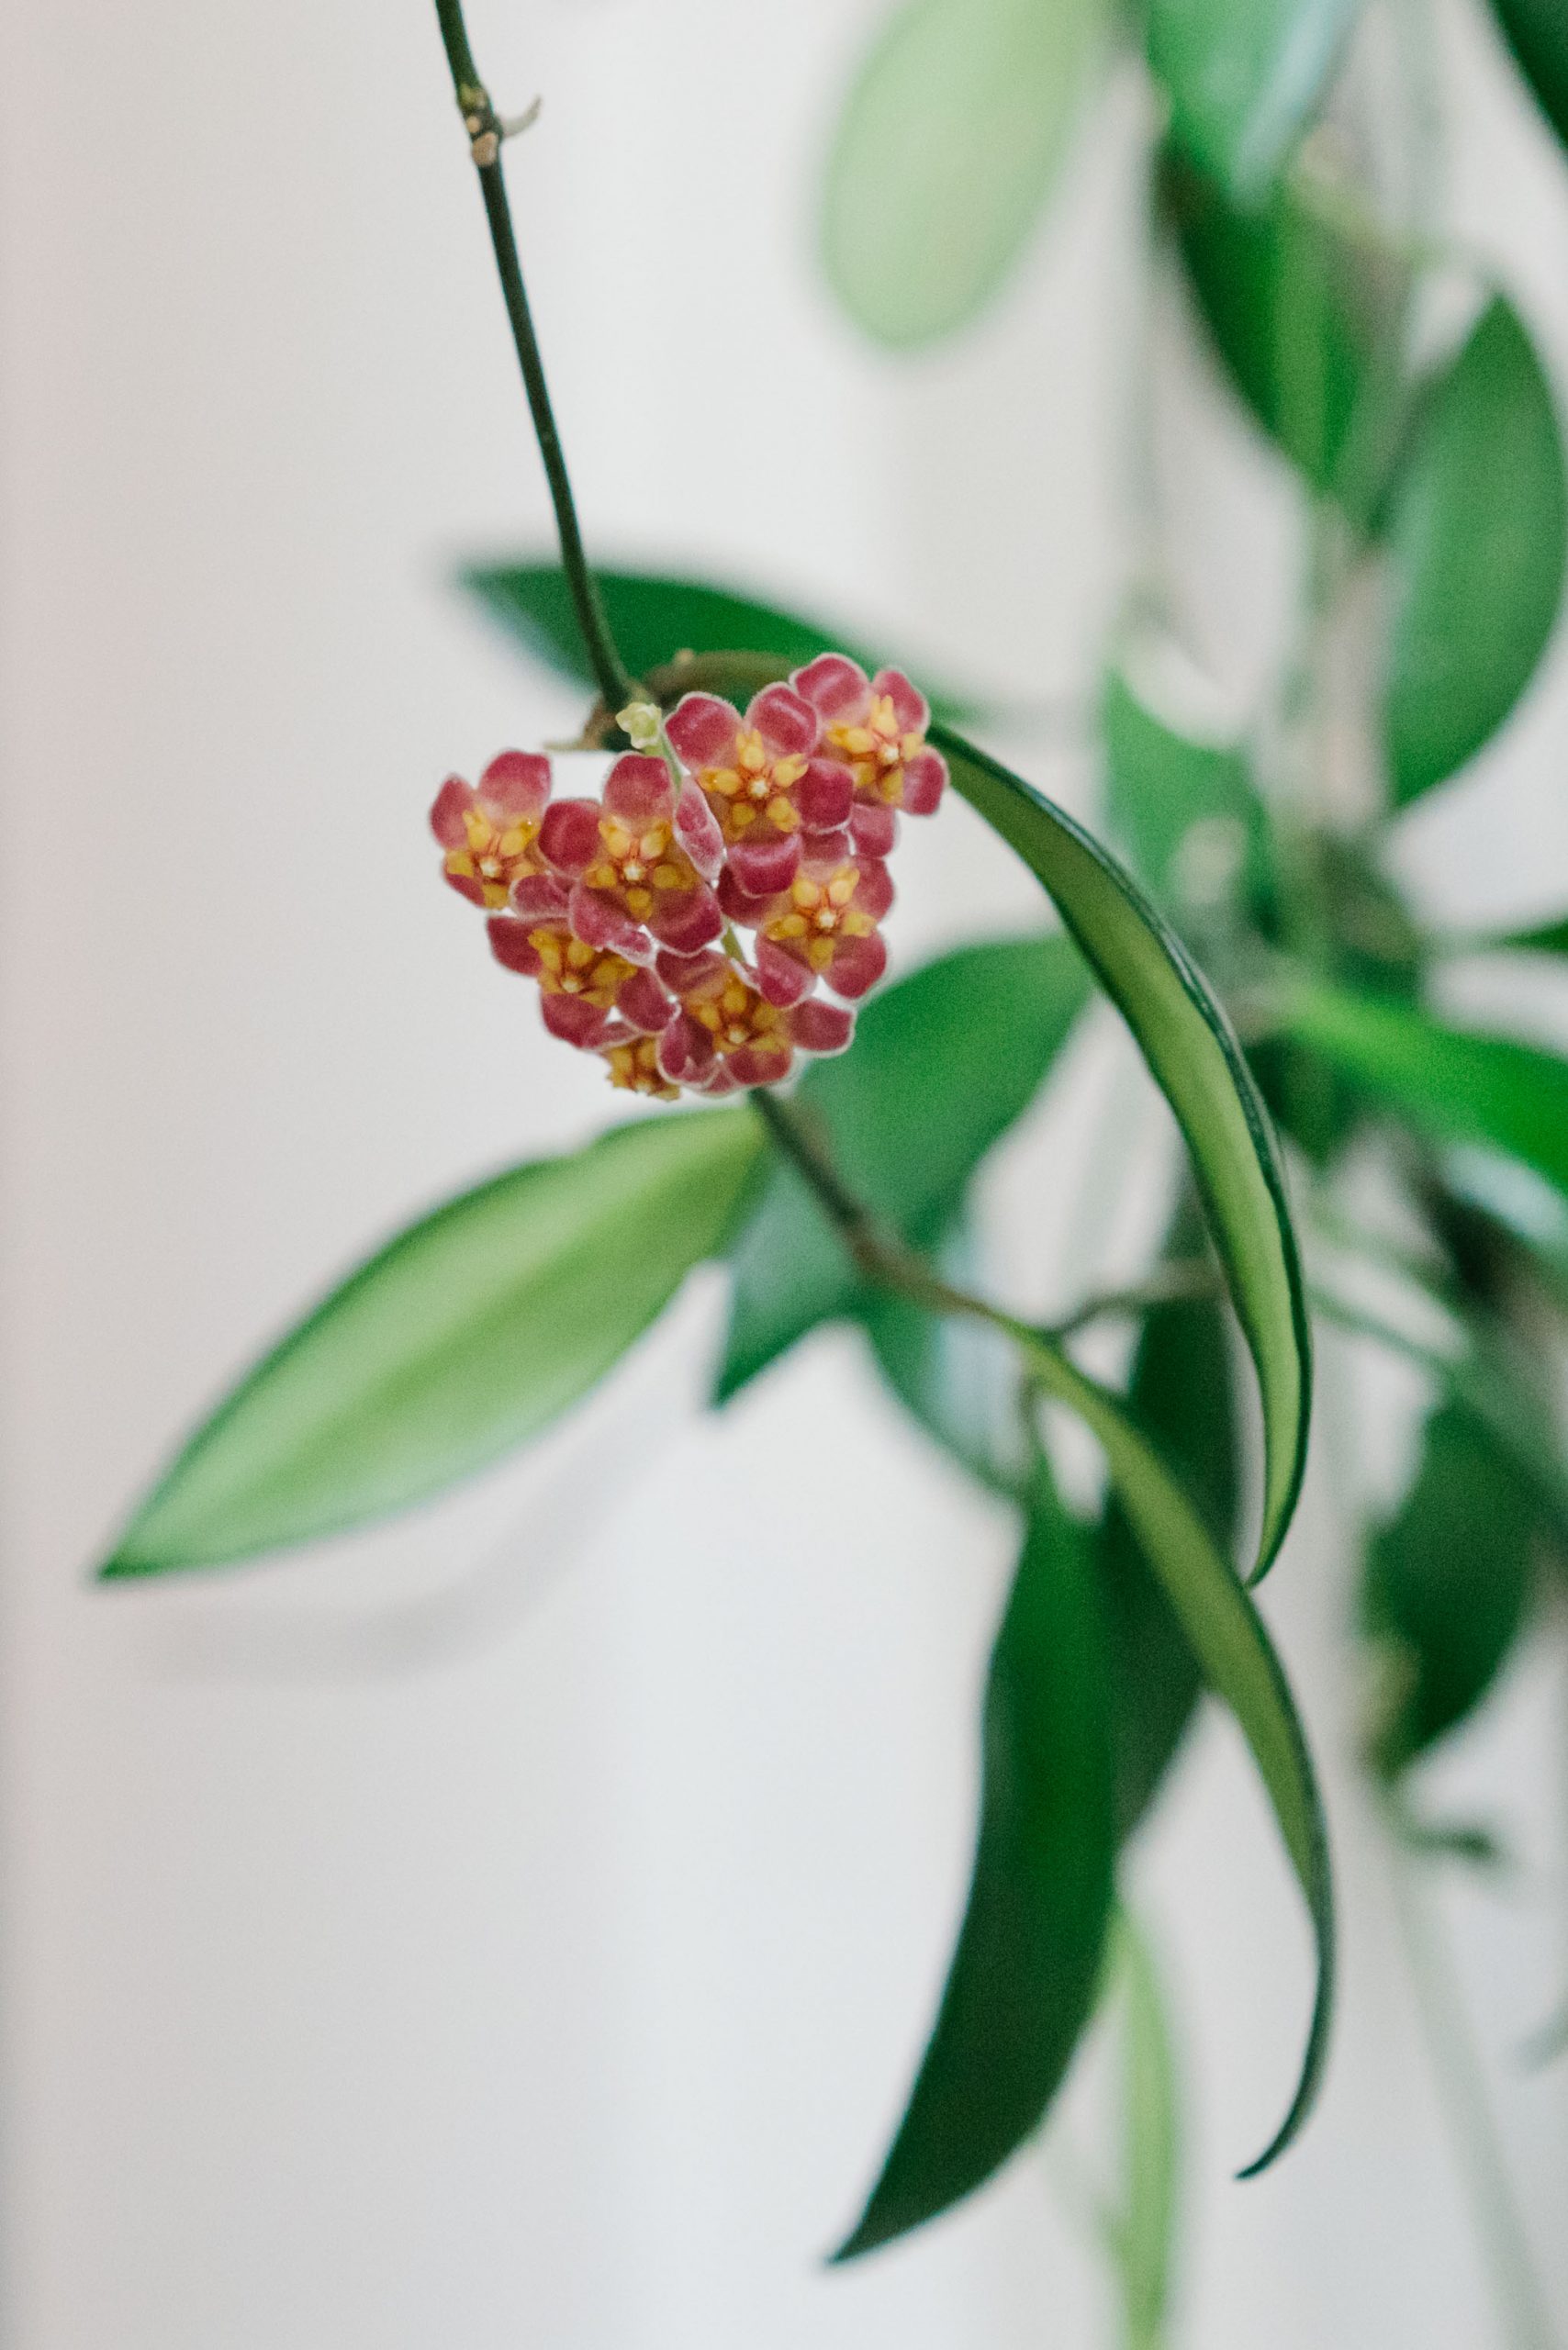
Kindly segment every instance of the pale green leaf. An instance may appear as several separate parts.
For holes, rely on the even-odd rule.
[[[1148,0],[1148,60],[1170,101],[1172,137],[1193,159],[1218,176],[1239,200],[1255,201],[1275,177],[1320,103],[1359,7],[1361,0]]]

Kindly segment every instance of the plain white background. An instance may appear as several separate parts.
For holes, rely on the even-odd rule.
[[[14,2350],[1010,2350],[1112,2340],[1103,2285],[1058,2186],[1103,2123],[1091,2086],[1051,2165],[1031,2153],[967,2211],[849,2275],[819,2266],[874,2169],[934,2000],[968,1861],[974,1699],[1011,1533],[907,1436],[841,1336],[819,1339],[721,1422],[697,1416],[722,1298],[710,1275],[588,1414],[455,1504],[323,1554],[168,1589],[95,1594],[86,1572],[151,1463],[230,1371],[374,1235],[508,1158],[586,1136],[609,1109],[594,1071],[548,1043],[434,875],[422,814],[442,773],[574,726],[575,700],[519,661],[451,592],[457,556],[546,543],[547,514],[431,16],[422,0],[54,2],[6,20],[0,401],[6,1141],[0,2296]],[[960,348],[902,366],[868,352],[831,309],[812,262],[812,191],[833,101],[879,7],[814,0],[739,12],[709,0],[474,0],[475,43],[501,103],[547,102],[510,174],[589,535],[609,554],[685,559],[794,595],[1044,704],[1086,694],[1126,571],[1139,89],[1111,91],[1009,300]],[[1501,2344],[1409,2006],[1377,1841],[1354,1790],[1336,1472],[1322,1465],[1268,1602],[1325,1762],[1347,1912],[1345,2011],[1323,2109],[1297,2154],[1258,2185],[1231,2185],[1286,2094],[1307,1986],[1302,1929],[1235,1740],[1209,1722],[1147,1843],[1138,1872],[1177,1994],[1191,2114],[1182,2341],[1220,2350]],[[1450,1798],[1498,1815],[1527,1855],[1506,1894],[1454,1897],[1461,1954],[1538,2248],[1566,2317],[1564,2071],[1526,2076],[1512,2053],[1564,1990],[1561,1662],[1538,1649],[1456,1766]],[[1271,464],[1202,388],[1169,321],[1160,406],[1168,537],[1199,648],[1231,689],[1255,674],[1277,617],[1288,541]],[[1451,218],[1501,263],[1568,382],[1568,173],[1476,19],[1445,6],[1430,32],[1462,121],[1446,163]],[[1469,913],[1568,903],[1562,660],[1480,773],[1411,825],[1403,864],[1427,899]],[[959,810],[908,848],[899,956],[1038,913],[1010,860]],[[1002,1188],[1058,1233],[1085,1210],[1072,1153],[1109,1117],[1129,1166],[1158,1170],[1164,1135],[1108,1024],[1072,1072],[1068,1134]],[[1092,764],[1054,739],[1033,748],[1041,780],[1089,806]]]

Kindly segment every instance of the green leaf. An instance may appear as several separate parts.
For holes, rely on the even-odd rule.
[[[1270,1003],[1279,1026],[1386,1109],[1395,1110],[1436,1140],[1490,1146],[1522,1162],[1568,1194],[1568,1060],[1510,1038],[1449,1027],[1411,1003],[1301,980],[1287,985]]]
[[[1088,996],[1086,977],[1070,944],[1060,936],[970,947],[945,957],[870,999],[861,1013],[852,1052],[812,1067],[795,1097],[802,1112],[820,1120],[845,1184],[914,1245],[923,1245],[949,1221],[980,1159],[1032,1101]],[[723,1401],[817,1324],[855,1311],[860,1285],[842,1243],[794,1168],[776,1159],[757,1204],[734,1251],[734,1289],[727,1348],[715,1389]]]
[[[728,691],[753,691],[830,650],[846,652],[872,674],[887,661],[823,622],[758,601],[734,589],[683,576],[641,571],[599,570],[597,576],[613,635],[629,669],[635,677],[666,667],[683,652],[737,655]],[[534,658],[588,687],[594,684],[564,573],[556,564],[476,565],[462,570],[459,582]],[[975,709],[974,699],[927,685],[933,707],[952,715]]]
[[[1176,2234],[1181,2147],[1176,2068],[1164,1993],[1148,1943],[1124,1910],[1117,1919],[1118,1977],[1123,1998],[1122,2099],[1122,2154],[1125,2173],[1124,2207],[1112,2222],[1112,2243],[1121,2286],[1125,2350],[1159,2350],[1169,2318]]]
[[[1445,1213],[1450,1249],[1466,1240],[1474,1257],[1477,1237],[1484,1252],[1473,1269],[1476,1287],[1495,1292],[1498,1236],[1526,1253],[1560,1304],[1568,1304],[1568,1193],[1516,1159],[1475,1145],[1461,1145],[1442,1153],[1439,1206]]]
[[[1158,715],[1118,669],[1108,677],[1103,711],[1106,769],[1106,812],[1112,830],[1126,843],[1137,869],[1159,901],[1206,914],[1218,903],[1256,895],[1265,879],[1268,855],[1266,817],[1241,749],[1184,735]]]
[[[1107,1612],[1115,1735],[1118,1833],[1125,1840],[1140,1821],[1182,1737],[1202,1690],[1202,1673],[1170,1601],[1113,1483],[1095,1539],[1095,1561]],[[1239,1437],[1224,1317],[1211,1302],[1192,1301],[1162,1307],[1148,1318],[1134,1360],[1126,1408],[1146,1441],[1170,1465],[1215,1539],[1228,1551],[1236,1535],[1239,1499]],[[1170,1254],[1189,1255],[1201,1229],[1195,1211],[1187,1210],[1174,1227]]]
[[[1081,1529],[1060,1507],[1041,1473],[1016,1578],[991,1657],[984,1707],[980,1830],[968,1904],[934,2030],[886,2164],[860,2220],[835,2258],[856,2257],[920,2225],[980,2187],[1036,2128],[1062,2080],[1093,2003],[1112,1900],[1114,1845],[1103,1635]]]
[[[1568,22],[1559,0],[1493,0],[1494,13],[1517,62],[1545,116],[1562,142],[1568,145]]]
[[[1383,712],[1385,751],[1394,799],[1401,807],[1451,775],[1497,732],[1529,683],[1556,620],[1568,547],[1568,487],[1552,393],[1538,355],[1513,306],[1500,296],[1488,304],[1459,352],[1430,390],[1393,493],[1389,521],[1396,585]]]
[[[964,325],[987,303],[1019,257],[1058,172],[1105,39],[1106,0],[903,0],[877,37],[847,98],[829,159],[822,227],[828,279],[850,317],[875,340],[896,348],[924,344]]]
[[[637,1119],[571,1156],[526,1164],[451,1202],[401,1233],[330,1295],[248,1374],[193,1438],[131,1521],[104,1574],[126,1577],[222,1562],[334,1533],[423,1500],[527,1441],[588,1391],[666,1304],[692,1266],[722,1248],[764,1139],[753,1113],[739,1108]]]
[[[1385,1653],[1371,1745],[1376,1768],[1392,1777],[1468,1715],[1492,1685],[1521,1628],[1532,1582],[1532,1555],[1540,1519],[1538,1505],[1513,1462],[1469,1412],[1450,1400],[1428,1420],[1417,1477],[1399,1509],[1374,1532],[1367,1552],[1361,1599],[1362,1627]]]
[[[1201,316],[1222,364],[1263,430],[1316,489],[1333,498],[1362,527],[1371,521],[1386,481],[1402,417],[1401,336],[1409,285],[1408,264],[1395,253],[1346,231],[1304,185],[1282,185],[1256,213],[1236,209],[1215,180],[1168,148],[1160,163],[1159,189]]]
[[[914,1419],[960,1466],[989,1490],[1016,1500],[1029,1467],[1014,1349],[991,1326],[967,1317],[934,1315],[892,1288],[872,1288],[862,1293],[857,1312],[883,1380]],[[943,1276],[959,1285],[972,1285],[972,1252],[960,1232],[932,1253]]]
[[[1206,1685],[1230,1707],[1254,1756],[1308,1910],[1318,1958],[1316,1991],[1301,2076],[1285,2119],[1263,2153],[1241,2175],[1249,2177],[1271,2163],[1295,2136],[1316,2099],[1327,2048],[1334,1983],[1334,1909],[1326,1829],[1313,1767],[1290,1689],[1256,1607],[1175,1476],[1134,1426],[1122,1401],[1084,1375],[1066,1356],[1015,1326],[1015,1336],[1041,1390],[1074,1411],[1099,1442],[1123,1507],[1199,1662]]]
[[[1568,916],[1556,921],[1492,937],[1467,938],[1458,943],[1461,952],[1487,952],[1500,950],[1536,952],[1556,955],[1568,954]]]
[[[1305,1465],[1311,1393],[1310,1335],[1296,1245],[1279,1157],[1269,1117],[1225,1015],[1184,948],[1124,868],[1063,811],[1005,767],[946,728],[935,728],[958,789],[1035,872],[1129,1027],[1185,1136],[1205,1214],[1258,1372],[1265,1430],[1265,1492],[1258,1564],[1261,1573],[1275,1556],[1294,1512]]]
[[[1360,0],[1148,0],[1148,45],[1150,66],[1169,97],[1172,136],[1187,153],[1220,179],[1235,197],[1248,203],[1263,195],[1318,106],[1356,15]]]

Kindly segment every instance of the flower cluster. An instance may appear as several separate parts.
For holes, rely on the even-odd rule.
[[[852,1041],[856,1005],[879,980],[887,962],[880,925],[894,899],[886,860],[896,844],[899,812],[932,813],[946,781],[946,763],[925,742],[929,708],[902,674],[884,669],[873,679],[845,655],[826,655],[756,696],[745,713],[711,694],[687,694],[660,731],[656,712],[639,706],[622,715],[638,746],[613,761],[599,799],[554,799],[548,759],[510,750],[492,760],[475,787],[451,777],[437,795],[431,819],[449,885],[487,912],[490,946],[502,966],[537,982],[545,1027],[563,1041],[602,1057],[614,1085],[666,1099],[685,1090],[712,1095],[780,1082],[799,1054],[836,1054]]]

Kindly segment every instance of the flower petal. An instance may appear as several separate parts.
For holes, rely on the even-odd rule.
[[[740,1086],[747,1088],[777,1084],[790,1073],[793,1056],[790,1044],[782,1040],[746,1045],[726,1056],[726,1065],[731,1075]]]
[[[872,692],[875,697],[887,697],[890,701],[901,735],[914,733],[924,734],[930,722],[929,704],[905,674],[895,669],[882,669],[872,681]]]
[[[549,758],[539,755],[507,749],[493,758],[480,776],[476,796],[490,809],[515,821],[538,822],[550,797],[552,777]]]
[[[641,968],[623,983],[616,997],[616,1012],[638,1034],[659,1034],[668,1024],[674,1009],[670,999],[649,968]]]
[[[775,941],[759,936],[756,950],[757,989],[767,1002],[783,1008],[796,1005],[812,991],[814,977],[809,966]]]
[[[611,1026],[610,1013],[578,996],[558,993],[541,996],[541,1013],[546,1030],[558,1039],[584,1050],[599,1049],[605,1042]]]
[[[730,763],[741,722],[739,714],[733,705],[711,695],[693,693],[685,696],[669,716],[665,726],[667,736],[680,759],[689,768],[722,767]]]
[[[723,836],[700,789],[689,780],[683,789],[676,807],[674,828],[676,837],[702,878],[711,883],[718,878],[723,863]]]
[[[672,1083],[700,1083],[712,1072],[715,1054],[712,1038],[708,1029],[683,1010],[668,1024],[660,1036],[657,1059],[660,1071]]]
[[[854,801],[854,783],[846,767],[822,757],[812,757],[793,793],[804,827],[812,833],[835,832],[849,822]]]
[[[903,766],[901,806],[911,815],[925,815],[935,811],[948,778],[946,764],[940,753],[925,748]]]
[[[438,844],[449,849],[465,847],[467,836],[464,818],[475,803],[476,795],[470,786],[460,777],[452,775],[442,783],[430,811],[431,829]]]
[[[898,819],[894,810],[879,800],[857,797],[851,813],[848,830],[856,853],[868,857],[884,858],[891,853],[896,845],[898,834]]]
[[[824,722],[849,722],[863,715],[869,703],[870,687],[865,672],[847,656],[829,652],[793,674],[790,681],[794,689],[815,708]]]
[[[782,891],[777,891],[762,896],[752,896],[740,887],[733,861],[725,865],[718,882],[718,901],[722,912],[727,920],[743,927],[757,929],[781,909]]]
[[[852,902],[856,912],[865,913],[878,923],[884,918],[894,901],[894,886],[885,863],[870,857],[857,859],[857,880]]]
[[[491,950],[497,961],[508,969],[526,977],[536,978],[543,968],[542,958],[531,942],[530,924],[511,914],[503,914],[491,917],[486,926]]]
[[[770,897],[788,888],[801,864],[802,839],[798,832],[778,833],[768,824],[757,824],[730,848],[729,862],[737,890],[749,898]]]
[[[818,1055],[837,1054],[846,1049],[854,1035],[855,1013],[846,1006],[830,1004],[819,998],[810,998],[796,1008],[791,1017],[791,1037],[801,1050]]]
[[[576,878],[599,856],[601,843],[599,802],[587,799],[572,799],[556,801],[545,811],[539,838],[539,849],[545,861],[560,874]]]
[[[835,994],[854,1002],[861,998],[881,979],[888,961],[886,943],[878,932],[863,936],[841,936],[835,943],[833,957],[824,977]]]
[[[690,954],[720,938],[724,923],[714,893],[702,883],[687,890],[657,890],[647,925],[661,946],[679,954]]]
[[[669,772],[662,757],[630,752],[616,759],[604,784],[603,803],[606,811],[635,831],[647,824],[666,821],[671,817],[674,791]]]
[[[511,887],[510,902],[513,913],[526,923],[564,922],[568,900],[567,890],[560,880],[550,873],[521,876]]]
[[[779,684],[767,687],[750,701],[745,722],[759,733],[766,747],[774,757],[809,755],[814,752],[821,736],[821,719],[816,710],[789,685]]]
[[[633,963],[647,964],[653,960],[655,947],[648,934],[609,896],[588,889],[580,882],[572,890],[568,904],[568,919],[573,934],[586,945],[619,953]]]
[[[657,954],[654,967],[659,978],[674,995],[685,998],[706,982],[717,979],[729,969],[728,958],[720,953],[708,951],[688,954],[677,954],[666,950]]]

